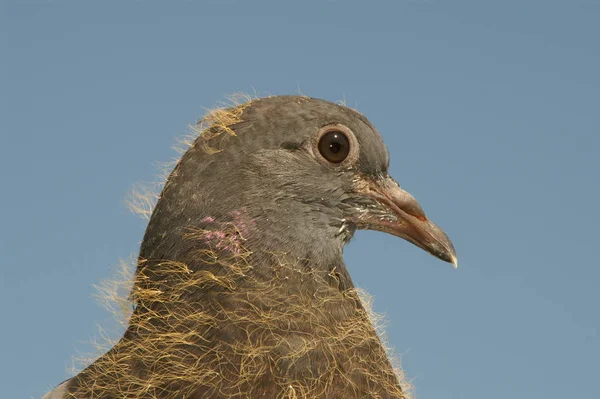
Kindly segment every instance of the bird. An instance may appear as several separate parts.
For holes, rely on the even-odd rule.
[[[121,339],[89,366],[45,395],[43,399],[84,398],[110,399],[125,398],[171,399],[180,398],[410,398],[410,392],[405,388],[401,370],[395,368],[343,261],[343,250],[357,229],[376,230],[402,238],[444,261],[457,265],[456,251],[447,235],[428,218],[416,199],[389,175],[389,153],[377,129],[361,113],[343,105],[301,95],[283,95],[251,99],[212,111],[193,127],[199,133],[177,162],[166,181],[150,217],[140,249],[130,296],[134,309]]]

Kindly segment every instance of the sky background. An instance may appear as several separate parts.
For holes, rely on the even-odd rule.
[[[600,373],[600,233],[600,1],[502,0],[344,1],[9,1],[0,1],[0,97],[0,305],[0,378],[3,398],[36,398],[69,376],[73,357],[91,351],[90,341],[99,336],[98,326],[114,326],[110,315],[95,302],[93,286],[112,276],[120,260],[136,255],[146,222],[128,211],[124,202],[135,183],[155,181],[159,163],[174,159],[173,144],[202,113],[232,93],[302,94],[334,101],[343,100],[366,115],[381,132],[391,155],[391,174],[418,199],[430,218],[446,230],[458,250],[459,270],[396,238],[378,232],[359,232],[344,253],[355,283],[374,295],[376,311],[386,314],[388,338],[415,387],[416,399],[597,398]]]

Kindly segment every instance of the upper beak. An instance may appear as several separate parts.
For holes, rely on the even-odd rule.
[[[383,213],[367,208],[354,220],[358,228],[377,230],[389,233],[405,239],[437,257],[452,264],[457,268],[457,259],[454,247],[447,235],[437,226],[427,219],[424,212],[416,200],[411,194],[404,190],[390,177],[373,180],[369,179],[361,180],[357,191],[375,201],[386,210]]]

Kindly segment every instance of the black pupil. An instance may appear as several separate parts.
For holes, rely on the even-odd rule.
[[[319,151],[326,160],[332,163],[340,163],[346,159],[350,150],[350,142],[345,134],[339,131],[329,131],[322,135],[318,144]]]
[[[330,151],[334,153],[338,153],[341,149],[341,144],[338,142],[334,142],[330,144]]]

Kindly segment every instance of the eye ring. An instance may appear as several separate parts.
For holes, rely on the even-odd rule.
[[[358,157],[358,142],[353,132],[345,126],[340,124],[329,124],[320,129],[314,137],[313,142],[313,152],[319,159],[323,163],[334,166],[346,165],[354,163]]]

